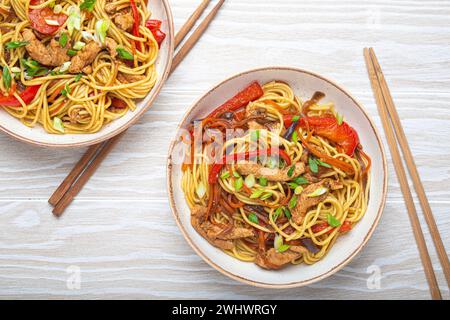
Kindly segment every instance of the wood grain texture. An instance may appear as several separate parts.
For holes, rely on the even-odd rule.
[[[194,253],[178,232],[166,199],[165,168],[168,146],[178,122],[188,107],[206,90],[224,78],[238,71],[265,65],[292,65],[323,74],[347,88],[367,109],[381,132],[381,125],[365,69],[362,47],[374,46],[388,82],[447,251],[450,243],[450,146],[447,142],[450,134],[450,116],[448,105],[450,98],[450,67],[448,35],[450,31],[450,1],[395,0],[351,1],[309,1],[227,0],[207,32],[167,82],[152,108],[125,136],[60,219],[53,218],[47,199],[86,149],[54,151],[22,144],[4,135],[0,135],[0,254],[0,298],[8,298],[243,298],[347,299],[406,298],[429,299],[429,293],[397,180],[388,154],[390,176],[387,205],[381,221],[369,243],[349,265],[332,277],[308,287],[282,291],[253,288],[228,279],[211,268]],[[171,0],[176,28],[180,27],[200,1]],[[81,289],[69,290],[66,285],[69,266],[79,266],[81,273]],[[367,283],[372,266],[380,267],[381,277],[380,289],[369,289]],[[436,270],[444,299],[450,299],[440,267]],[[429,248],[435,266],[439,266],[434,248]],[[424,226],[425,238],[431,243],[428,231]]]

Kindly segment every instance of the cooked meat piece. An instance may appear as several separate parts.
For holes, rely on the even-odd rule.
[[[315,183],[319,181],[320,181],[320,179],[316,177],[311,173],[310,172],[306,172],[306,173],[302,175],[308,180],[309,183]]]
[[[125,12],[122,12],[115,15],[114,20],[115,25],[119,28],[125,31],[131,31],[132,28],[134,24],[134,19],[132,13],[129,11]]]
[[[39,62],[40,64],[48,66],[59,66],[66,62],[70,60],[70,58],[67,54],[67,48],[62,48],[56,40],[52,39],[49,45],[45,46],[42,42],[38,40],[33,32],[29,29],[25,29],[22,34],[24,41],[28,41],[30,43],[26,47],[26,49],[31,58]]]
[[[326,199],[328,195],[328,190],[323,194],[319,196],[313,197],[308,196],[321,187],[329,189],[330,187],[330,179],[325,179],[313,184],[308,185],[301,193],[298,198],[296,206],[291,210],[291,212],[293,219],[296,224],[301,224],[302,220],[309,208],[315,206]]]
[[[105,40],[105,44],[108,51],[114,60],[117,55],[117,43],[114,39],[107,37]]]
[[[223,229],[218,226],[214,225],[207,221],[202,224],[202,227],[206,232],[209,238],[215,238],[223,240],[232,240],[242,238],[249,237],[254,235],[254,231],[250,229],[242,227],[234,227],[231,231],[226,233],[222,233]]]
[[[105,9],[106,13],[110,14],[114,14],[116,11],[116,4],[111,2],[110,2],[105,5]]]
[[[234,247],[233,241],[231,240],[253,236],[254,234],[253,230],[241,227],[237,227],[233,228],[230,232],[223,233],[221,228],[205,220],[205,218],[207,211],[206,207],[197,205],[192,208],[191,213],[191,223],[195,230],[204,238],[213,245],[221,249],[229,250]]]
[[[131,83],[135,82],[140,81],[146,78],[146,76],[144,75],[136,75],[123,73],[119,72],[117,76],[117,79],[122,83]]]
[[[101,50],[101,46],[94,41],[91,41],[76,54],[71,60],[71,64],[68,71],[70,73],[78,73],[82,71],[84,67],[91,64],[97,56],[97,55]]]
[[[307,249],[301,246],[292,246],[286,251],[281,253],[272,248],[267,251],[263,253],[259,253],[256,257],[255,263],[261,267],[267,269],[278,269],[291,262],[301,257],[301,255],[307,252]]]
[[[235,167],[238,172],[242,175],[246,176],[252,174],[258,178],[262,177],[266,178],[271,181],[288,181],[293,179],[304,172],[305,167],[303,163],[299,162],[295,164],[295,168],[291,176],[288,175],[288,171],[290,170],[291,166],[281,169],[277,168],[268,168],[256,163],[247,161],[236,163]]]
[[[344,187],[342,182],[337,180],[329,179],[329,184],[331,189],[334,190],[338,190],[343,188]]]
[[[85,67],[82,69],[82,72],[85,74],[91,74],[93,71],[93,69],[91,65],[89,65]]]

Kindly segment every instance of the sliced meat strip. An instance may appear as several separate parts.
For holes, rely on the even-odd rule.
[[[325,179],[319,182],[311,184],[304,188],[304,189],[299,196],[296,206],[291,210],[291,212],[293,219],[296,224],[301,224],[302,220],[309,208],[317,205],[322,202],[326,199],[328,195],[328,191],[330,187],[330,179]],[[321,195],[313,197],[309,196],[320,187],[323,187],[327,189],[326,192]]]
[[[71,60],[71,64],[68,70],[69,73],[77,73],[82,72],[83,68],[91,64],[97,56],[101,49],[100,45],[95,42],[96,41],[91,41],[76,54]]]
[[[27,51],[31,58],[35,60],[41,64],[47,66],[59,66],[66,62],[70,60],[70,58],[67,54],[67,48],[62,48],[56,40],[52,39],[49,45],[47,46],[37,39],[34,33],[29,29],[25,29],[22,34],[24,41],[28,41],[30,43],[25,47]]]
[[[254,234],[253,230],[241,227],[234,227],[230,232],[222,234],[223,229],[205,220],[207,208],[203,206],[198,205],[191,208],[191,223],[195,230],[204,238],[213,245],[221,249],[230,250],[234,248],[233,240],[248,237],[255,235]]]
[[[281,253],[272,248],[267,251],[263,253],[258,253],[254,262],[259,266],[266,269],[278,269],[284,266],[301,257],[305,253],[307,252],[307,249],[301,246],[291,246],[289,249]]]
[[[144,78],[145,80],[145,75],[140,75],[128,74],[120,72],[119,72],[117,76],[117,79],[122,83],[131,83],[143,80]]]
[[[114,39],[107,37],[106,37],[105,41],[105,45],[112,58],[113,58],[114,60],[117,55],[117,50],[116,50],[118,45],[116,41]]]
[[[134,24],[134,19],[132,13],[129,11],[124,11],[119,13],[114,16],[114,22],[116,26],[122,30],[127,31],[131,31],[132,28]]]
[[[292,166],[287,167],[282,169],[276,168],[268,168],[254,162],[246,161],[236,163],[235,167],[238,172],[242,175],[246,176],[252,174],[258,178],[266,178],[271,181],[281,182],[288,181],[293,179],[304,172],[305,168],[304,164],[300,162],[295,163],[293,172],[289,177],[288,173]]]

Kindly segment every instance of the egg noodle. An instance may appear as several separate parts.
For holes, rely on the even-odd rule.
[[[152,16],[144,0],[134,0],[139,17],[138,35],[120,29],[105,9],[108,2],[104,0],[91,1],[91,11],[80,9],[80,5],[85,1],[51,0],[31,5],[29,0],[0,0],[0,62],[3,72],[0,81],[0,92],[5,96],[15,97],[19,102],[18,106],[3,105],[4,110],[27,126],[32,127],[39,123],[48,132],[53,134],[76,133],[93,133],[99,131],[103,126],[135,109],[137,100],[145,97],[155,84],[157,77],[155,66],[159,48],[151,30],[145,26],[145,22]],[[103,47],[90,64],[91,68],[88,73],[80,72],[76,74],[71,74],[64,70],[63,66],[49,67],[43,66],[30,59],[27,46],[8,49],[6,44],[23,41],[22,33],[26,29],[33,29],[29,16],[30,9],[39,10],[49,7],[56,9],[55,5],[61,6],[58,15],[65,15],[69,17],[55,34],[40,35],[41,42],[47,46],[51,39],[60,38],[63,33],[67,33],[71,44],[79,43],[86,44],[90,41],[98,41]],[[114,40],[119,48],[125,52],[127,59],[121,59],[106,49],[100,40],[99,27],[107,31],[106,36]],[[18,89],[31,88],[39,85],[36,95],[30,103],[25,103]],[[131,0],[112,1],[117,11],[124,10],[130,11]],[[28,75],[24,60],[33,63],[27,66],[43,69],[39,76],[32,77]],[[5,66],[12,79],[8,88],[5,84]],[[123,78],[140,75],[137,81],[122,81],[119,75]],[[72,14],[75,25],[74,31],[68,32]],[[77,17],[79,21],[79,27],[75,26]],[[114,101],[118,101],[119,105],[114,105]]]
[[[245,106],[247,111],[244,119],[232,129],[243,129],[245,133],[225,141],[220,151],[220,157],[224,154],[242,154],[249,151],[274,148],[284,150],[292,164],[304,161],[309,171],[309,180],[312,173],[317,181],[332,180],[341,187],[335,190],[328,188],[326,198],[308,209],[300,223],[295,223],[291,213],[300,204],[301,194],[312,182],[305,179],[303,175],[291,178],[287,181],[273,181],[269,179],[257,179],[254,175],[246,176],[238,172],[235,161],[231,161],[222,167],[218,175],[218,182],[213,185],[209,179],[214,161],[211,157],[210,142],[203,142],[193,155],[191,164],[183,165],[182,188],[191,211],[199,207],[208,208],[208,224],[222,229],[216,237],[233,243],[225,249],[217,245],[228,254],[242,261],[255,261],[260,256],[276,259],[265,263],[257,263],[266,268],[275,269],[281,267],[283,256],[290,252],[292,258],[288,262],[295,264],[312,264],[324,258],[339,237],[345,235],[366,213],[369,196],[370,176],[370,159],[359,147],[352,156],[344,153],[337,144],[315,133],[313,127],[309,128],[297,127],[295,137],[288,139],[283,137],[289,126],[284,122],[287,114],[296,114],[306,117],[319,119],[323,117],[339,119],[340,115],[336,113],[333,103],[320,104],[315,101],[308,101],[308,105],[295,95],[291,87],[285,83],[273,81],[262,86],[263,95]],[[266,125],[257,130],[248,130],[250,122],[248,110],[258,110],[259,114],[263,114]],[[227,232],[237,228],[254,231],[252,235],[240,238],[227,237]],[[335,159],[351,168],[351,174],[333,164],[328,158]],[[288,249],[296,246],[303,246],[309,249],[298,255]],[[208,123],[221,123],[214,128],[220,128],[226,120],[222,118],[206,119]],[[273,168],[270,155],[261,166]],[[319,160],[313,156],[319,152],[326,155]],[[205,235],[210,236],[214,233],[210,230],[205,230]],[[313,153],[305,145],[315,149]],[[214,239],[209,238],[210,242],[215,245]],[[312,159],[306,160],[306,154]]]

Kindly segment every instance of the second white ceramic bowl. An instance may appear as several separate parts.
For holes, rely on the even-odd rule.
[[[253,263],[242,262],[228,255],[211,245],[194,230],[190,223],[190,211],[186,203],[181,187],[182,172],[180,163],[176,160],[177,154],[176,141],[172,142],[169,152],[167,181],[171,207],[176,221],[182,233],[190,245],[206,262],[225,275],[248,284],[264,287],[283,288],[301,286],[313,283],[333,274],[347,264],[364,246],[372,234],[381,216],[385,201],[387,188],[387,170],[385,154],[380,137],[372,121],[362,106],[345,90],[330,80],[317,74],[297,68],[287,67],[268,67],[248,71],[235,75],[218,84],[206,93],[187,111],[178,128],[186,128],[191,121],[205,116],[245,87],[251,82],[256,80],[261,84],[275,80],[286,82],[293,88],[295,94],[306,100],[316,91],[324,92],[326,96],[322,102],[333,101],[338,112],[344,115],[346,121],[357,130],[364,150],[372,159],[370,197],[367,212],[360,222],[348,233],[339,238],[326,256],[320,261],[313,265],[293,265],[277,271],[270,271],[262,269]]]

